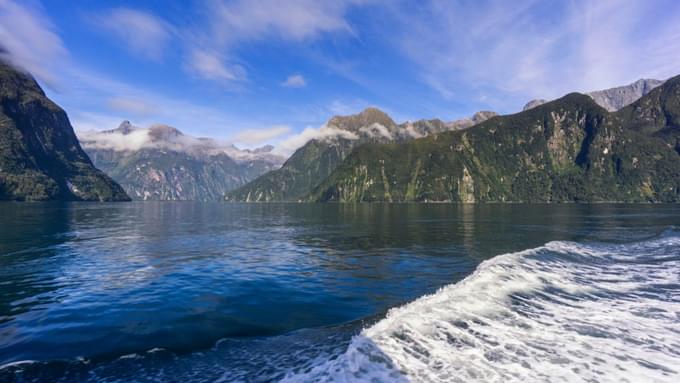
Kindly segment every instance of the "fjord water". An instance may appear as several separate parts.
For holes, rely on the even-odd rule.
[[[680,207],[673,205],[403,205],[155,203],[91,204],[0,203],[0,381],[358,381],[505,381],[586,380],[677,381],[680,370],[680,256]]]

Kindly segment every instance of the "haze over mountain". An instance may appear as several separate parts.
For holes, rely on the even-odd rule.
[[[117,129],[98,132],[94,131],[77,133],[82,145],[96,166],[104,171],[121,184],[131,198],[146,200],[221,200],[226,192],[244,184],[258,176],[278,167],[283,163],[284,158],[271,153],[273,147],[268,146],[252,150],[241,150],[230,144],[225,144],[209,138],[198,138],[186,135],[177,129],[166,125],[154,125],[148,128],[141,128],[134,126],[128,121],[123,121]]]
[[[595,91],[587,93],[596,103],[611,112],[616,111],[634,102],[655,88],[661,85],[665,81],[652,79],[640,79],[630,84],[603,90]],[[548,102],[543,99],[536,99],[530,101],[524,106],[523,110],[527,110]]]
[[[48,98],[33,77],[15,68],[0,60],[0,200],[61,200],[112,201],[129,200],[123,189],[105,174],[94,167],[90,160],[80,146],[65,112]]]

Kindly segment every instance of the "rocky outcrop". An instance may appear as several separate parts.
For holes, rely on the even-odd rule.
[[[544,99],[535,99],[530,101],[523,107],[522,111],[526,111],[534,108],[541,105],[546,103],[548,101]]]
[[[625,86],[587,93],[595,100],[595,102],[609,111],[616,111],[636,101],[643,96],[649,93],[649,92],[663,83],[663,81],[652,79],[641,79],[633,83]]]
[[[641,79],[628,85],[587,93],[596,103],[611,112],[619,110],[628,105],[631,104],[657,87],[664,83],[663,81],[651,79]],[[536,99],[530,101],[523,107],[523,111],[525,111],[546,103],[547,101],[543,99]]]

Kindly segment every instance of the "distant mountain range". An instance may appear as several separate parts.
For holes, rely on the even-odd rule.
[[[368,109],[355,116],[335,117],[328,122],[327,128],[336,130],[332,138],[311,141],[301,148],[278,170],[269,173],[226,195],[229,201],[320,201],[356,202],[367,201],[394,202],[577,202],[617,201],[634,202],[680,202],[680,80],[678,76],[653,89],[647,85],[597,92],[590,96],[575,93],[534,107],[514,115],[492,117],[465,129],[447,130],[446,124],[433,120],[397,125],[384,113],[376,109]],[[612,107],[626,103],[638,91],[647,94],[617,112],[610,112],[594,101],[606,102]]]
[[[368,143],[379,144],[400,143],[443,132],[468,128],[496,115],[494,112],[485,111],[477,113],[472,117],[448,123],[438,120],[422,120],[397,124],[385,113],[375,108],[368,108],[357,115],[345,116],[336,116],[330,119],[322,129],[324,138],[312,140],[299,149],[285,162],[281,168],[266,174],[247,184],[227,194],[226,199],[232,201],[259,202],[288,201],[297,201],[304,197],[309,191],[332,173],[336,168],[355,148]]]
[[[398,124],[377,108],[369,108],[356,115],[332,117],[317,133],[317,137],[303,145],[288,160],[274,154],[271,146],[246,151],[208,138],[192,137],[164,124],[141,129],[125,121],[114,130],[75,134],[64,111],[48,99],[31,76],[0,61],[0,200],[82,200],[113,201],[134,199],[181,200],[219,200],[255,202],[289,201],[480,202],[680,202],[680,76],[665,81],[641,80],[627,86],[584,94],[571,94],[554,101],[535,100],[528,103],[523,112],[502,117],[486,110],[459,121],[423,120]]]
[[[79,137],[81,144],[96,166],[117,181],[133,199],[148,200],[222,200],[226,192],[244,184],[263,174],[280,166],[285,159],[277,155],[271,153],[273,147],[269,146],[253,150],[241,150],[230,144],[223,144],[208,138],[197,138],[184,134],[175,128],[165,125],[155,125],[149,128],[141,128],[134,126],[128,121],[123,121],[117,129],[97,132],[80,132]]]
[[[130,200],[123,189],[104,173],[94,167],[92,163],[80,146],[66,113],[58,106],[46,97],[45,93],[31,76],[5,63],[0,60],[0,200],[64,200],[115,201]]]
[[[655,88],[663,84],[664,81],[652,79],[640,79],[628,85],[587,93],[596,103],[611,112],[616,111],[634,102]],[[523,110],[527,110],[548,102],[543,99],[536,99],[529,102],[524,106]]]

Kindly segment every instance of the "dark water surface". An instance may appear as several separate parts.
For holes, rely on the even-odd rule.
[[[386,311],[456,282],[471,274],[481,262],[501,254],[536,248],[554,240],[613,245],[647,241],[680,225],[680,205],[369,205],[158,203],[95,204],[0,203],[0,366],[0,380],[183,381],[268,381],[291,377],[337,358],[346,350],[353,335],[385,317]],[[675,246],[662,251],[676,253]]]

